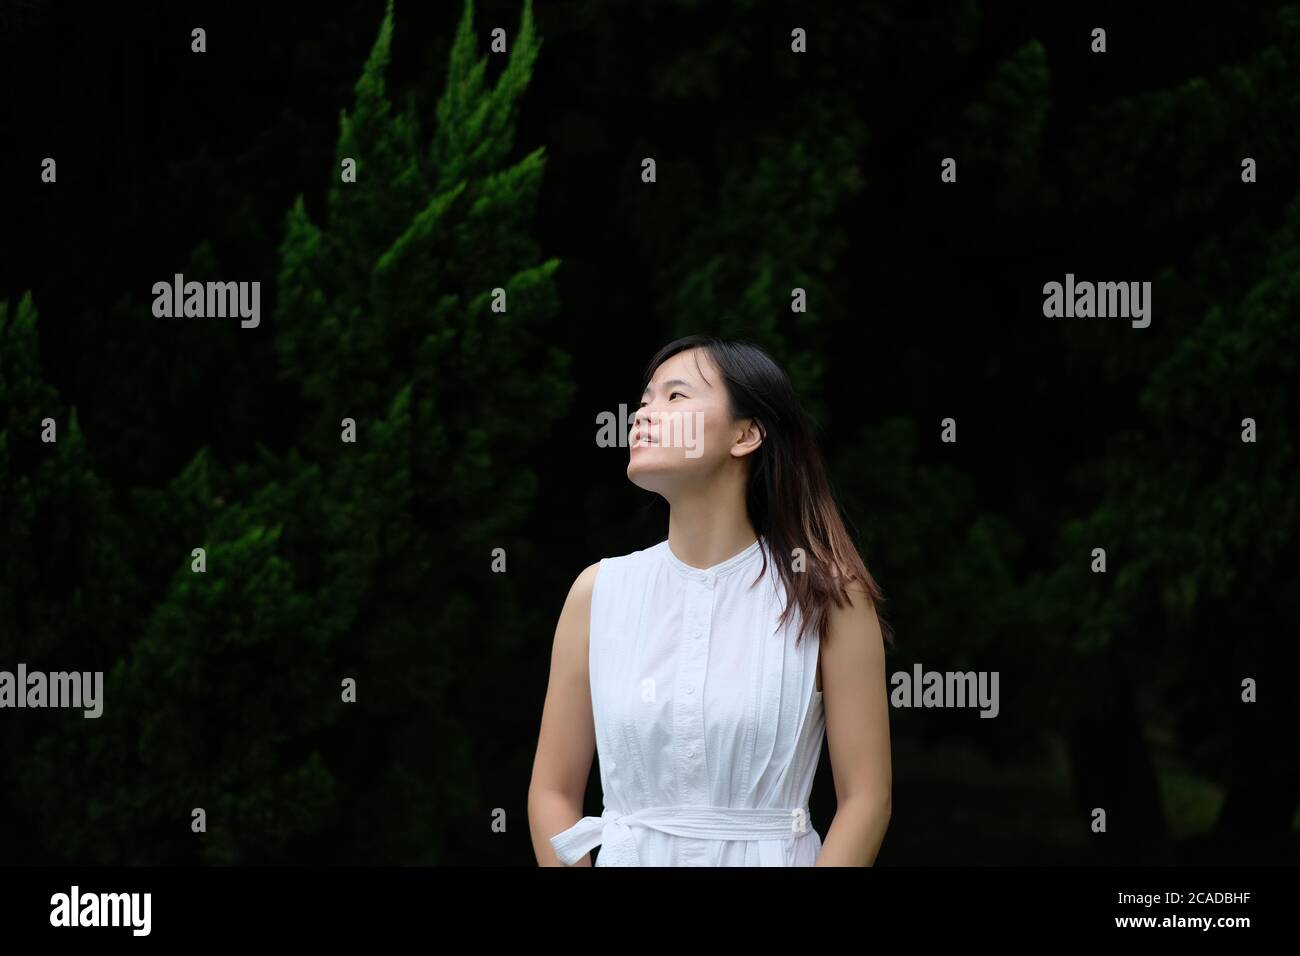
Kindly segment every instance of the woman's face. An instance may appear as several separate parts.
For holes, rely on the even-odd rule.
[[[637,486],[666,496],[681,487],[712,478],[719,470],[740,459],[757,447],[756,430],[749,421],[735,421],[731,418],[727,390],[720,372],[704,349],[691,349],[673,355],[656,369],[644,393],[630,435],[628,478]]]

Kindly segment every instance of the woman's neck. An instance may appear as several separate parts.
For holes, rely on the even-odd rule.
[[[668,542],[673,554],[684,563],[697,568],[708,568],[723,562],[753,544],[757,535],[749,519],[743,495],[735,489],[715,487],[705,492],[692,495],[676,495],[670,503]]]

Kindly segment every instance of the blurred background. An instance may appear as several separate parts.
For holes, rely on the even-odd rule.
[[[894,812],[878,865],[1297,862],[1300,843],[1297,677],[1297,351],[1300,292],[1300,10],[1297,4],[777,3],[670,0],[436,3],[71,5],[14,0],[0,4],[0,669],[105,671],[104,712],[0,710],[0,863],[358,863],[532,865],[526,802],[556,618],[574,576],[592,561],[652,545],[666,532],[665,511],[625,479],[626,449],[597,447],[597,415],[635,404],[644,363],[668,339],[697,330],[757,340],[788,367],[815,418],[846,515],[883,589],[898,642],[887,669],[999,671],[1001,712],[893,709]],[[179,272],[188,280],[261,281],[262,320],[154,318],[152,285]],[[1042,286],[1077,280],[1152,282],[1152,321],[1044,318]],[[823,836],[835,809],[831,767],[824,751],[811,811]],[[1107,834],[1090,832],[1091,808],[1107,808]],[[342,158],[357,159],[357,183],[339,182]],[[942,158],[958,160],[957,183],[940,183]],[[57,185],[40,182],[43,158],[57,159]],[[57,444],[39,440],[44,417],[58,422]],[[807,54],[791,53],[792,29],[807,30]],[[342,418],[356,420],[357,443],[340,442]],[[807,290],[808,311],[791,312],[791,289]],[[1244,679],[1258,681],[1258,703],[1241,703]],[[600,812],[594,766],[587,812]]]

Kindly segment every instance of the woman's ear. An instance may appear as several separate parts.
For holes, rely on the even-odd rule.
[[[736,457],[743,457],[752,453],[760,447],[765,436],[761,424],[753,418],[742,421],[742,428],[731,449],[731,454]]]

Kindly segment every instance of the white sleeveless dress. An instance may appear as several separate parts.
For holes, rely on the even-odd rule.
[[[601,561],[591,599],[589,675],[604,808],[602,816],[588,816],[550,840],[560,860],[570,866],[599,845],[594,866],[812,866],[822,846],[807,805],[825,733],[822,693],[816,689],[818,635],[806,634],[796,648],[797,608],[786,627],[776,625],[785,601],[783,584],[769,554],[766,574],[758,583],[766,542],[760,539],[734,557],[704,570],[686,565],[672,553],[666,540],[650,548]]]

